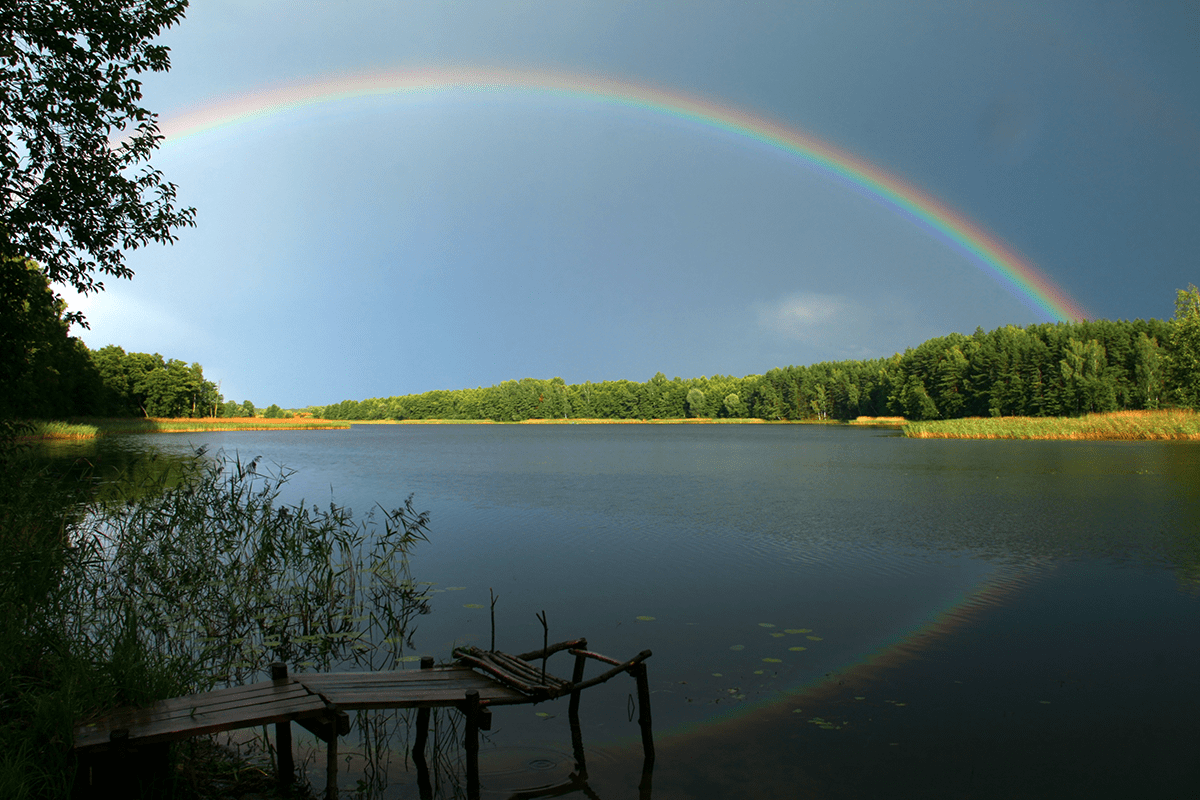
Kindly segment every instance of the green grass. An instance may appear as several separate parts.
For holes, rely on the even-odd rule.
[[[1127,411],[1092,414],[1081,417],[1019,417],[973,418],[937,421],[909,422],[904,428],[904,435],[913,438],[1008,439],[1105,440],[1200,440],[1200,414],[1185,408],[1154,411]]]

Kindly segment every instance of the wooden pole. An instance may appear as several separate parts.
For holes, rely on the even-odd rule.
[[[489,588],[491,621],[491,642],[490,651],[496,651],[495,634],[495,607],[498,597],[494,595],[492,588]]]
[[[337,800],[338,794],[338,785],[337,781],[338,765],[338,737],[336,733],[329,738],[327,745],[327,767],[326,800]]]
[[[655,758],[655,752],[653,740],[650,701],[650,695],[646,667],[644,663],[638,662],[630,670],[637,683],[639,714],[639,724],[641,731],[646,765],[653,765]]]
[[[417,767],[417,776],[419,797],[423,800],[430,800],[432,796],[432,787],[425,752],[429,726],[430,712],[429,707],[420,707],[417,712],[415,739],[412,754],[414,762]],[[423,670],[431,670],[435,664],[432,656],[422,656],[419,667]]]
[[[575,662],[571,682],[574,687],[582,682],[586,663],[587,657],[581,653],[575,655]],[[580,696],[580,690],[572,691],[569,706],[569,715],[577,715],[578,711]],[[579,648],[586,651],[587,645],[586,639],[580,640]]]
[[[465,748],[467,773],[467,794],[468,800],[480,800],[480,789],[478,763],[480,698],[478,690],[472,689],[466,692],[466,699],[463,711],[466,719],[464,744]]]
[[[548,631],[547,618],[544,610],[537,616],[543,627],[544,635],[544,640],[541,677],[541,682],[545,683],[546,663],[549,654]]]
[[[291,722],[286,720],[276,724],[277,780],[278,787],[281,792],[286,790],[294,780],[294,765],[292,749]],[[281,662],[273,662],[270,667],[272,680],[276,682],[287,682],[288,674],[286,664]]]

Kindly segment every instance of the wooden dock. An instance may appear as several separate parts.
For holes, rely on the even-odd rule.
[[[577,639],[516,656],[470,648],[456,650],[457,664],[435,667],[431,657],[422,658],[420,669],[382,672],[289,674],[283,664],[272,665],[272,680],[165,700],[141,709],[124,709],[76,726],[74,746],[80,757],[81,796],[108,793],[110,783],[124,779],[141,762],[162,760],[166,743],[217,732],[275,724],[280,785],[291,783],[294,772],[290,725],[293,720],[327,743],[327,798],[337,797],[337,738],[349,732],[348,710],[418,708],[413,756],[420,774],[426,767],[424,753],[430,708],[456,707],[465,715],[468,797],[478,797],[478,731],[490,729],[490,707],[534,703],[569,695],[572,724],[577,727],[579,692],[625,671],[637,680],[643,742],[648,770],[654,756],[650,724],[649,693],[643,661],[652,654],[647,650],[625,663],[588,651],[586,639]],[[545,672],[544,659],[563,649],[575,656],[575,669],[571,682]],[[583,680],[584,665],[590,658],[612,666],[609,670],[589,680]],[[577,742],[578,773],[584,774],[581,743]],[[541,670],[528,661],[543,659]]]

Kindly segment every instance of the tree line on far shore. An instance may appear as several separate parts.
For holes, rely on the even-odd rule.
[[[0,322],[0,417],[34,419],[62,419],[82,417],[229,417],[256,416],[257,410],[251,402],[224,401],[216,384],[204,377],[202,365],[152,354],[129,352],[114,344],[93,351],[68,332],[71,322],[64,301],[53,292],[45,275],[33,261],[0,258],[0,292],[6,312]],[[263,416],[285,416],[279,406],[271,406]]]
[[[668,379],[661,371],[644,383],[626,380],[566,384],[561,378],[508,380],[493,386],[370,399],[310,407],[300,412],[337,420],[455,420],[756,418],[768,420],[844,420],[862,416],[902,416],[913,421],[981,416],[1074,416],[1091,412],[1173,407],[1200,408],[1200,289],[1179,290],[1172,320],[1094,321],[1049,323],[936,337],[892,357],[777,368],[760,375]],[[37,265],[31,261],[0,260],[0,295],[23,298],[0,323],[0,417],[55,419],[86,417],[292,417],[276,404],[260,411],[250,402],[226,401],[200,365],[109,346],[92,351],[69,333],[71,317]]]
[[[1200,289],[1179,290],[1173,320],[1093,321],[1050,323],[936,337],[893,357],[777,368],[760,375],[668,379],[661,371],[644,383],[625,380],[566,384],[561,378],[509,380],[493,386],[370,399],[309,407],[314,416],[343,420],[424,419],[516,421],[558,418],[640,419],[713,418],[784,420],[854,419],[859,416],[902,416],[913,421],[978,416],[1074,416],[1093,412],[1174,407],[1200,408]]]

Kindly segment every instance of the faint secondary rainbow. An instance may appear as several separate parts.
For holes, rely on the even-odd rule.
[[[816,170],[841,180],[917,223],[958,250],[1028,306],[1056,320],[1087,319],[1087,312],[1034,266],[998,238],[957,211],[878,166],[791,127],[745,111],[681,93],[597,76],[539,71],[468,68],[433,68],[354,74],[256,92],[211,104],[161,120],[160,129],[167,142],[176,142],[211,131],[302,108],[362,97],[465,91],[485,93],[523,93],[579,98],[595,102],[643,109],[651,113],[682,119],[753,140],[789,153]]]

